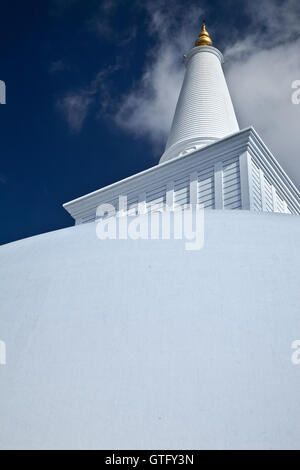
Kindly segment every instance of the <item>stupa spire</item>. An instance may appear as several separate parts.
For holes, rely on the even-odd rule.
[[[223,57],[220,51],[214,47],[204,22],[202,29],[196,42],[196,46],[189,51],[185,57],[186,72],[179,97],[165,151],[161,158],[160,163],[189,153],[238,131],[239,128],[222,68]]]
[[[213,44],[213,43],[207,30],[206,31],[206,26],[205,21],[203,21],[202,28],[200,33],[195,43],[195,45],[196,47],[201,46],[212,46]]]

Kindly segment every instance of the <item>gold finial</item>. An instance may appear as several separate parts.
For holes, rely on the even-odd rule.
[[[212,44],[213,44],[208,32],[207,33],[205,22],[203,22],[202,29],[195,44],[196,47],[201,46],[212,46]]]

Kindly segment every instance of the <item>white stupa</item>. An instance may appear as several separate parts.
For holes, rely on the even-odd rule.
[[[295,340],[299,340],[300,211],[299,192],[253,128],[239,129],[221,65],[223,59],[203,27],[195,47],[185,56],[186,73],[165,152],[157,166],[63,205],[75,220],[74,227],[34,237],[0,247],[0,340],[6,343],[6,365],[0,365],[0,449],[57,449],[299,449],[300,421],[300,367],[295,360]],[[197,251],[186,251],[183,239],[99,240],[96,235],[98,208],[102,203],[113,212],[118,210],[119,196],[126,196],[130,205],[147,218],[154,207],[164,215],[169,207],[202,204],[205,208],[204,247]]]

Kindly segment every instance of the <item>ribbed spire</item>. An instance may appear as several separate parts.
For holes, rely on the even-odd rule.
[[[202,29],[195,43],[195,45],[196,47],[201,46],[212,46],[213,44],[208,32],[207,33],[205,22],[203,22],[202,27]]]
[[[189,51],[185,58],[186,73],[179,97],[165,151],[160,160],[161,163],[173,158],[187,154],[238,131],[239,129],[231,99],[222,68],[223,57],[220,51],[212,46],[212,42],[204,23],[201,32],[196,42],[196,47]]]

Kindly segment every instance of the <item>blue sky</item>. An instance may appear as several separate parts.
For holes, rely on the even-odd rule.
[[[0,29],[0,80],[5,81],[7,89],[7,105],[0,105],[1,141],[0,175],[1,244],[72,225],[72,219],[62,207],[63,203],[147,168],[157,163],[163,150],[183,75],[182,54],[192,47],[204,17],[215,44],[226,55],[225,71],[241,128],[254,125],[293,180],[299,185],[300,107],[291,104],[291,82],[300,78],[300,8],[297,0],[252,2],[223,1],[205,2],[162,0],[150,2],[106,0],[46,0],[42,2],[30,1],[1,2]]]

